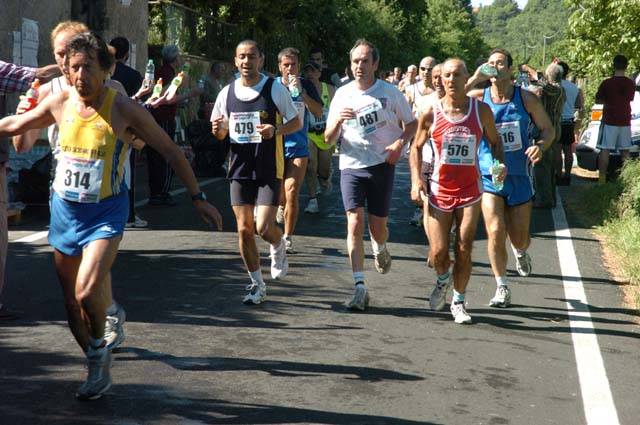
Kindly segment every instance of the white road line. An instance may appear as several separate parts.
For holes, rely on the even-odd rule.
[[[48,231],[41,231],[36,233],[29,235],[11,242],[12,243],[32,243],[48,237]],[[217,177],[208,179],[199,182],[199,186],[201,187],[223,179],[220,177]],[[176,189],[170,192],[173,195],[177,195],[186,192],[186,187],[181,187],[183,188]],[[136,202],[135,204],[136,208],[147,204],[148,198]]]
[[[559,201],[557,205],[552,211],[562,276],[570,324],[572,331],[572,338],[586,419],[586,424],[593,425],[607,424],[612,425],[618,425],[619,421],[594,328],[575,253],[570,231],[562,205]],[[556,197],[560,199],[559,192]]]

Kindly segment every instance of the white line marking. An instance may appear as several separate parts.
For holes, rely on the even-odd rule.
[[[608,424],[613,425],[619,425],[617,412],[613,399],[593,324],[576,257],[570,231],[562,204],[558,202],[556,208],[552,209],[552,215],[556,232],[557,246],[570,324],[572,331],[572,338],[586,419],[587,424],[592,425]],[[558,191],[556,199],[561,199]]]
[[[36,233],[35,233],[16,240],[11,242],[14,243],[16,242],[21,243],[30,243],[35,242],[48,236],[48,231],[41,231]]]

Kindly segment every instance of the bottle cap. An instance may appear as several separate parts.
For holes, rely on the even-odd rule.
[[[32,83],[32,88],[35,88],[36,89],[40,87],[40,83],[38,79],[35,79]]]

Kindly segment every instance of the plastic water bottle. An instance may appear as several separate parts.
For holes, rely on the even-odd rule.
[[[299,97],[300,93],[298,88],[294,83],[296,79],[295,75],[289,74],[288,78],[289,82],[289,90],[292,97],[293,98]]]
[[[201,91],[202,90],[205,88],[205,83],[206,79],[205,76],[201,76],[198,81],[198,87]]]
[[[175,94],[182,83],[184,77],[184,73],[180,72],[171,82],[170,86],[167,91],[167,98],[172,98]]]
[[[497,76],[498,72],[496,68],[495,67],[488,64],[483,64],[480,68],[480,73],[487,76],[492,77],[493,77]]]
[[[35,79],[32,83],[30,88],[26,92],[24,97],[29,103],[29,107],[20,113],[21,114],[33,109],[37,106],[38,100],[38,94],[40,83],[38,79]]]
[[[492,183],[495,189],[499,191],[503,189],[504,184],[503,181],[498,182],[497,179],[499,175],[500,175],[504,168],[504,164],[502,164],[496,159],[494,159],[493,164],[490,170],[492,178]]]
[[[155,68],[154,63],[152,59],[149,59],[147,66],[146,64],[145,74],[144,79],[145,77],[145,88],[149,87],[149,85],[153,83],[155,72]]]
[[[183,65],[182,67],[182,71],[184,75],[188,75],[190,70],[190,62],[186,61]]]
[[[163,86],[163,82],[162,78],[159,78],[155,85],[153,89],[152,96],[152,97],[156,98],[159,97],[162,91]]]

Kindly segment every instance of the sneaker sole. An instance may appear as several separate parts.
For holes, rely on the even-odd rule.
[[[243,300],[243,304],[248,305],[257,305],[261,304],[265,301],[266,297],[264,297],[264,298],[257,302],[251,299],[249,300]]]
[[[491,303],[490,301],[489,305],[490,307],[499,308],[508,308],[510,305],[510,303]]]
[[[90,396],[84,395],[85,394],[76,393],[76,398],[81,401],[94,401],[100,399],[107,392],[111,389],[112,384],[111,380],[107,386],[98,393],[94,395]]]
[[[360,311],[364,311],[368,308],[369,304],[369,296],[365,297],[364,306],[358,305],[349,305],[349,303],[346,303],[345,305],[347,309],[353,311],[357,310]]]
[[[454,319],[454,322],[457,324],[470,324],[472,323],[472,319],[470,318],[468,319],[461,319],[463,320]]]

